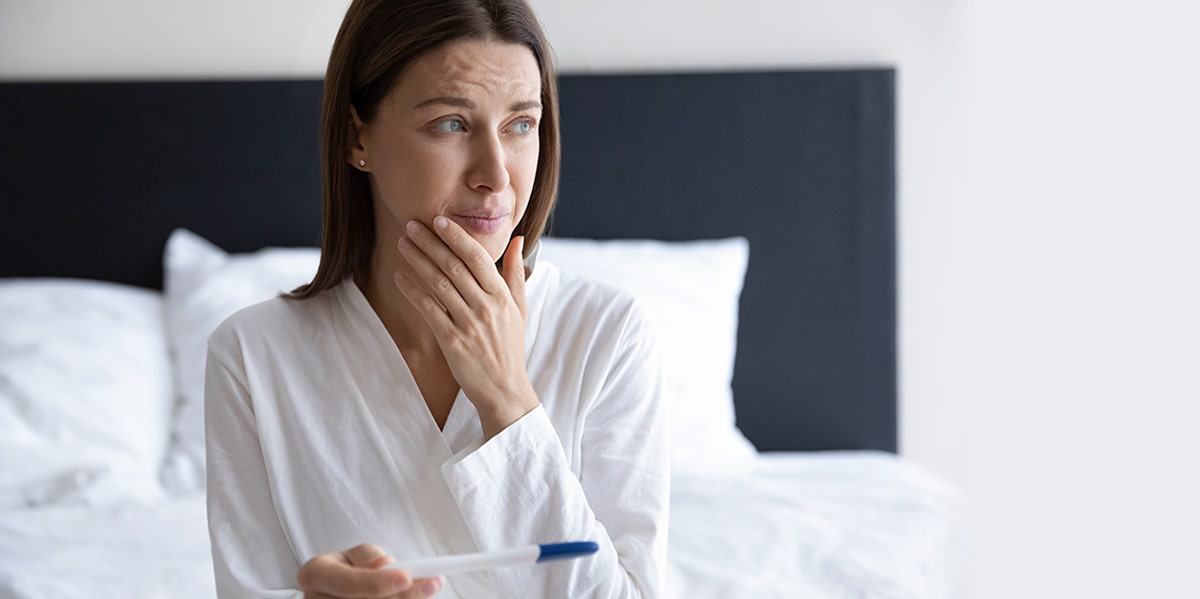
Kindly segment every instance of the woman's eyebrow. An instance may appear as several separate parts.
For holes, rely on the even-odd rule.
[[[475,102],[467,98],[446,96],[440,96],[425,100],[414,106],[414,109],[430,105],[440,104],[460,107],[468,109],[474,109],[478,106]],[[510,107],[510,111],[517,112],[542,107],[540,101],[534,100],[515,103]]]
[[[420,108],[428,105],[443,104],[471,109],[476,108],[476,103],[466,98],[458,97],[441,96],[424,100],[413,107]]]
[[[511,106],[510,110],[514,112],[522,111],[535,108],[539,109],[543,107],[540,102],[535,100],[520,102]]]

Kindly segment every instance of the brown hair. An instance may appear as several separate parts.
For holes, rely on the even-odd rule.
[[[538,126],[540,148],[535,178],[526,212],[512,234],[525,236],[525,253],[530,252],[543,232],[556,200],[560,151],[556,77],[550,49],[537,18],[525,0],[353,0],[334,42],[324,82],[321,130],[324,191],[321,260],[313,281],[284,296],[290,299],[306,299],[334,287],[350,276],[367,277],[375,242],[375,223],[368,175],[347,163],[352,105],[364,123],[374,119],[378,107],[411,62],[453,39],[494,39],[528,46],[535,56],[541,76],[542,116]]]

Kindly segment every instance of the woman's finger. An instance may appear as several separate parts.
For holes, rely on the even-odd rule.
[[[389,595],[384,599],[425,599],[429,597],[433,597],[441,591],[444,585],[444,581],[440,577],[415,580],[408,589],[397,594]],[[310,592],[304,594],[304,599],[345,599],[347,598],[321,593]]]
[[[376,568],[394,561],[383,548],[377,545],[369,543],[363,543],[341,553],[351,566],[361,567]]]
[[[479,287],[466,267],[456,258],[452,259],[458,262],[457,268],[445,257],[439,261],[430,256],[430,250],[437,251],[432,245],[438,245],[443,253],[450,253],[448,249],[431,233],[426,230],[416,233],[410,229],[410,234],[397,241],[397,247],[402,256],[413,269],[413,275],[424,283],[425,289],[433,294],[441,305],[452,314],[461,314],[471,302],[469,296],[480,293]]]
[[[513,298],[519,309],[523,319],[527,319],[527,308],[525,288],[526,279],[523,256],[524,236],[518,236],[511,239],[502,260],[503,277]]]
[[[441,591],[444,585],[444,580],[439,577],[420,579],[415,581],[410,589],[400,597],[407,598],[421,599],[433,596]]]
[[[495,261],[483,246],[456,222],[443,216],[434,217],[433,230],[437,236],[468,269],[483,290],[490,295],[498,294],[508,288],[495,267]]]
[[[396,270],[394,274],[394,283],[401,293],[422,315],[438,337],[453,328],[453,320],[450,313],[438,299],[426,291],[411,278]]]
[[[412,588],[414,582],[407,573],[396,569],[380,569],[388,560],[374,559],[366,563],[377,563],[373,568],[351,563],[351,554],[357,559],[370,559],[370,553],[360,547],[345,552],[324,554],[311,559],[302,566],[296,578],[307,596],[326,596],[344,598],[381,598],[394,596]]]

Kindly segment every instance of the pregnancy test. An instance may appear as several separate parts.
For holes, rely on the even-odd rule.
[[[600,547],[594,542],[568,542],[518,547],[494,551],[427,558],[389,564],[385,567],[404,570],[416,579],[503,567],[534,564],[583,557],[596,553]]]

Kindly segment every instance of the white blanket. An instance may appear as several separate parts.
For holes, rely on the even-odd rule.
[[[108,508],[54,507],[23,511],[8,511],[0,514],[0,598],[66,599],[100,597],[155,599],[214,598],[215,593],[205,516],[205,500],[201,495],[150,506],[133,504]]]
[[[728,597],[935,599],[953,596],[952,563],[959,545],[955,533],[956,494],[928,474],[892,455],[870,452],[766,454],[760,456],[753,474],[715,477],[681,476],[674,479],[669,546],[668,596],[683,598]],[[210,599],[215,596],[202,497],[188,497],[150,506],[133,504],[107,508],[52,508],[0,512],[0,599],[79,599],[103,596],[135,598]]]
[[[957,534],[957,494],[935,478],[891,454],[874,452],[762,453],[752,474],[721,478],[678,477],[673,481],[668,556],[668,587],[672,596],[682,598],[731,597],[833,599],[937,599],[955,596],[952,575],[961,544]]]

